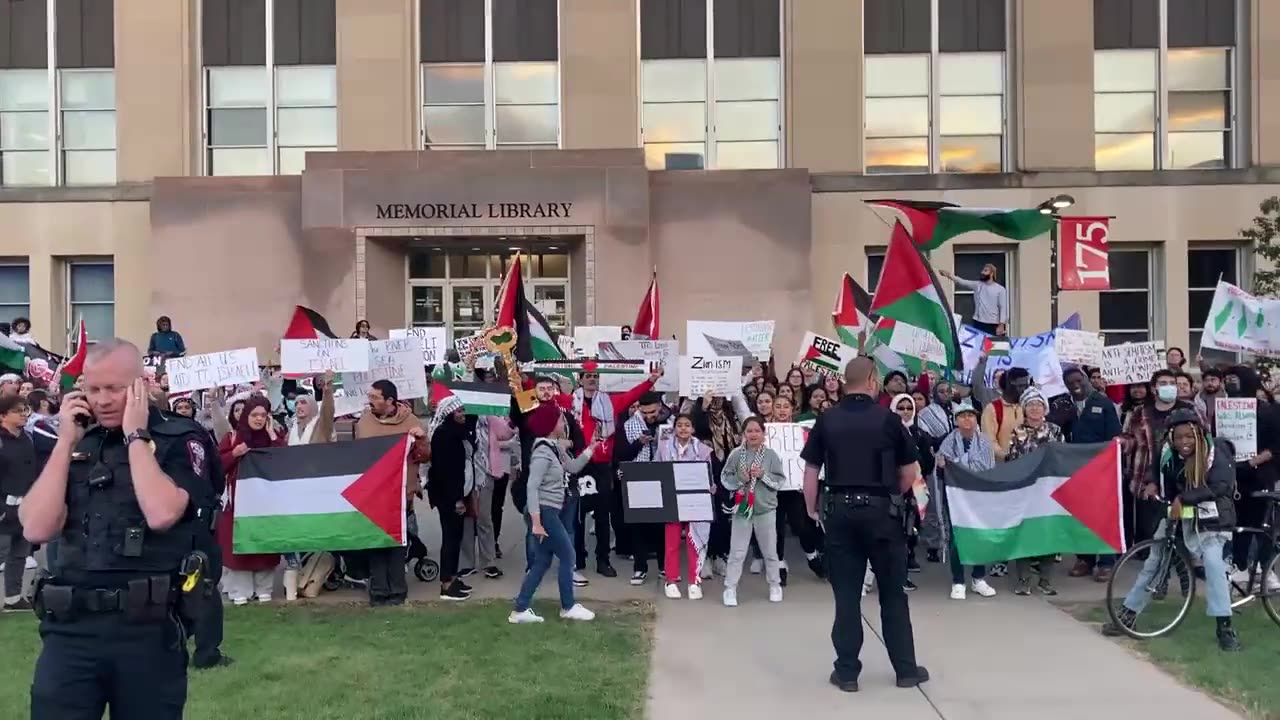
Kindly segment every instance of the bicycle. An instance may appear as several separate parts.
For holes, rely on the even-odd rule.
[[[1112,624],[1127,636],[1136,639],[1148,639],[1160,637],[1173,631],[1186,619],[1193,605],[1197,589],[1196,569],[1182,539],[1182,521],[1167,521],[1165,537],[1137,542],[1117,561],[1107,585],[1106,598],[1108,615]],[[1256,564],[1251,565],[1247,584],[1228,581],[1234,591],[1231,606],[1235,609],[1259,600],[1267,615],[1280,627],[1280,589],[1268,589],[1266,581],[1270,573],[1280,573],[1280,517],[1277,512],[1280,501],[1280,491],[1253,492],[1251,496],[1268,502],[1261,528],[1236,527],[1237,537],[1259,535],[1265,538],[1261,552],[1266,567],[1259,570]],[[1119,614],[1124,599],[1151,553],[1159,553],[1159,563],[1146,588],[1151,594],[1150,603],[1129,623],[1121,622]],[[1175,592],[1169,587],[1175,575],[1178,582]],[[1170,503],[1161,501],[1167,517]]]

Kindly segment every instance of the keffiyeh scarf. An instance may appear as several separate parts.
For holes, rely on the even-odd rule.
[[[612,437],[615,431],[615,420],[616,416],[611,399],[607,393],[597,391],[591,400],[590,414],[596,424],[597,434],[600,438],[607,438]],[[585,394],[583,388],[577,388],[572,395],[572,410],[576,418],[581,422],[586,401]],[[588,438],[588,442],[592,439]]]
[[[440,426],[446,420],[457,410],[463,407],[463,402],[455,396],[449,396],[441,401],[437,406],[436,411],[430,425],[430,432],[433,434]]]
[[[750,479],[750,470],[754,468],[761,469],[763,465],[767,448],[764,444],[754,450],[748,448],[744,443],[739,454],[738,465],[734,472],[745,480],[735,493],[733,507],[727,509],[732,514],[736,514],[745,518],[750,518],[753,514],[755,497],[754,488],[755,480]]]
[[[628,443],[635,443],[649,428],[641,413],[637,413],[628,419],[624,426],[625,437]],[[647,445],[643,446],[634,461],[639,462],[650,462],[653,458],[654,441]],[[598,399],[602,394],[597,394]]]

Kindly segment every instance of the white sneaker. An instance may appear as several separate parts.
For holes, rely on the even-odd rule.
[[[682,596],[679,586],[674,583],[669,583],[665,585],[664,593],[666,597],[670,599],[680,599]]]
[[[37,560],[34,557],[28,556],[25,561],[25,570],[31,570],[36,569],[38,566]]]
[[[264,596],[258,596],[258,602],[262,604],[267,604],[272,602],[272,595],[266,595]]]
[[[757,559],[752,559],[749,565],[749,572],[752,574],[761,574],[764,565],[762,559],[756,558]]]
[[[688,598],[691,600],[699,600],[703,598],[703,593],[700,584],[690,584],[688,587]]]
[[[572,577],[572,582],[575,587],[586,587],[590,582],[582,572],[574,570]]]
[[[508,623],[513,624],[525,624],[541,623],[545,620],[536,614],[530,608],[520,612],[512,611],[508,617]]]
[[[769,590],[769,601],[775,603],[783,602],[783,588],[779,585],[772,585]]]
[[[1230,578],[1231,582],[1239,584],[1244,584],[1249,582],[1249,569],[1233,569],[1230,573]]]
[[[998,592],[993,588],[983,579],[974,579],[971,583],[972,590],[982,597],[987,598],[994,597]]]
[[[249,602],[249,598],[233,598],[232,601],[234,606],[247,606]]]
[[[560,610],[560,616],[562,619],[587,622],[594,620],[596,614],[580,604],[576,604],[568,610]]]
[[[723,605],[727,607],[736,607],[738,604],[736,589],[732,589],[726,588],[723,593],[722,597]]]
[[[727,562],[723,559],[718,558],[712,563],[714,574],[722,577],[727,574]]]
[[[954,584],[951,586],[950,599],[955,600],[966,600],[966,586],[962,583],[960,584]]]
[[[1280,580],[1274,572],[1268,572],[1265,579],[1265,588],[1268,593],[1280,592]]]

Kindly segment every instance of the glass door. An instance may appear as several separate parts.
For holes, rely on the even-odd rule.
[[[420,326],[437,327],[445,325],[444,302],[444,288],[440,285],[412,285],[411,290],[410,322],[412,326]]]
[[[451,326],[453,339],[473,334],[483,329],[489,322],[488,318],[492,315],[492,299],[493,291],[488,289],[489,283],[465,284],[451,284],[449,289]]]

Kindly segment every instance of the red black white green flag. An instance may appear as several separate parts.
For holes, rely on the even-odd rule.
[[[284,335],[283,339],[310,339],[333,338],[338,337],[331,329],[326,319],[319,313],[309,308],[297,304],[293,315]]]
[[[934,272],[920,249],[912,243],[902,223],[896,223],[892,232],[881,275],[871,305],[871,311],[880,315],[882,319],[890,319],[916,327],[936,337],[941,344],[946,356],[938,364],[944,368],[963,369],[963,361],[957,330],[950,306]]]

